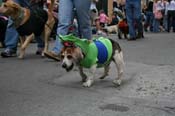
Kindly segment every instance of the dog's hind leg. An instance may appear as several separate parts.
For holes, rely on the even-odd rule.
[[[115,64],[117,68],[118,73],[118,77],[112,82],[117,85],[121,85],[121,80],[123,76],[124,66],[124,62],[123,55],[122,51],[118,52],[120,51],[116,50],[113,58]]]
[[[107,65],[105,65],[104,69],[104,73],[100,78],[100,79],[104,79],[107,75],[108,77],[109,68],[110,70],[109,64]]]
[[[21,43],[20,54],[18,58],[20,58],[20,59],[24,58],[25,50],[32,40],[34,38],[34,34],[30,34],[32,35],[27,36],[24,42],[23,40],[20,41],[24,43]],[[20,38],[23,39],[25,38]]]

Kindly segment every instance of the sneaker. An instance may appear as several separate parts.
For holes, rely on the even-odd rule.
[[[61,60],[60,56],[56,54],[53,52],[44,52],[44,55],[48,58],[52,59],[56,61],[60,61]]]
[[[5,49],[2,53],[1,51],[1,55],[3,58],[12,57],[16,57],[17,55],[15,50],[9,49]]]

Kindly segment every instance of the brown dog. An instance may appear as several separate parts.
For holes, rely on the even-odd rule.
[[[22,7],[18,4],[12,1],[13,0],[8,0],[7,2],[3,3],[1,7],[0,8],[0,13],[1,13],[7,16],[10,16],[13,21],[14,21],[14,25],[18,32],[20,36],[21,44],[20,53],[19,58],[24,58],[25,50],[34,37],[34,36],[38,36],[42,35],[44,39],[45,43],[45,45],[44,52],[48,50],[48,41],[50,34],[55,22],[54,18],[52,14],[52,10],[54,5],[54,0],[52,0],[51,4],[48,10],[49,11],[46,11],[42,9],[33,9],[31,10],[27,8]]]

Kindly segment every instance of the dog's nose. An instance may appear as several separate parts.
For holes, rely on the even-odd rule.
[[[63,68],[66,68],[67,66],[64,62],[62,65]]]

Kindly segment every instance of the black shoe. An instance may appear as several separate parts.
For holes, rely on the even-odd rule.
[[[143,33],[138,33],[136,37],[137,39],[144,38],[144,37]]]
[[[16,57],[17,55],[15,50],[9,49],[5,49],[2,53],[1,51],[1,55],[3,58],[12,57]]]

